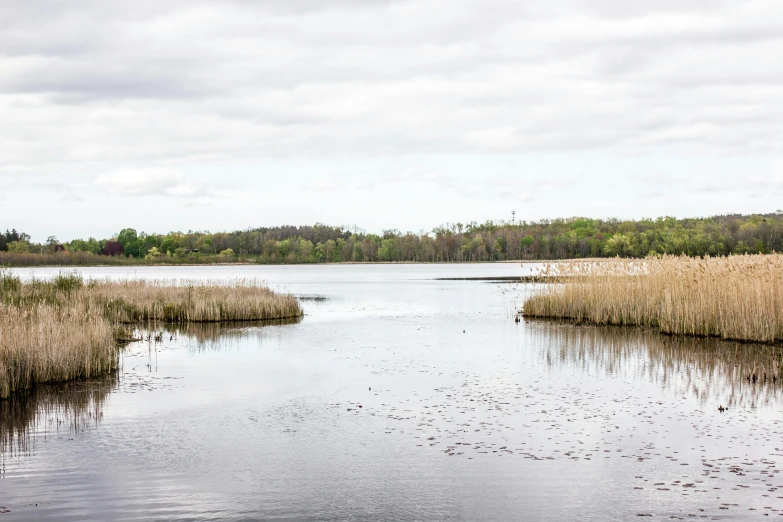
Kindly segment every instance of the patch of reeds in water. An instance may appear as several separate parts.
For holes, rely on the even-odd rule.
[[[164,281],[137,281],[105,282],[87,285],[84,291],[85,297],[105,308],[109,317],[119,323],[159,322],[178,323],[199,322],[256,321],[299,317],[303,314],[296,298],[290,295],[281,295],[266,287],[249,280],[232,281],[221,285],[187,282],[178,287]]]
[[[37,383],[55,382],[96,376],[117,368],[116,344],[110,322],[96,309],[85,306],[81,303],[58,305],[47,303],[36,303],[23,307],[0,303],[0,399],[8,397],[10,393],[28,388]]]
[[[254,281],[245,280],[213,284],[190,282],[174,283],[158,281],[85,281],[77,274],[62,274],[50,280],[35,280],[25,283],[8,272],[0,271],[0,399],[8,397],[10,393],[28,388],[38,383],[59,382],[102,374],[117,368],[117,342],[123,338],[126,325],[156,322],[184,324],[192,322],[209,323],[236,321],[259,321],[299,317],[303,312],[294,296],[279,294]]]
[[[783,341],[783,254],[737,256],[714,258],[694,258],[667,256],[634,261],[622,260],[559,263],[547,267],[544,273],[552,282],[525,301],[522,313],[528,317],[543,317],[569,319],[579,323],[584,321],[604,325],[634,325],[654,327],[667,334],[711,336],[734,340],[770,343]]]

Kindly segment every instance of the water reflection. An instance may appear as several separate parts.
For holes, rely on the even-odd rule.
[[[123,387],[129,390],[146,389],[161,385],[154,378],[142,371],[143,366],[133,367],[124,364],[120,371],[101,378],[57,384],[44,385],[13,395],[9,399],[0,401],[0,463],[4,472],[6,459],[26,457],[35,452],[36,441],[52,435],[65,433],[75,437],[98,424],[103,418],[103,412],[109,395]],[[123,348],[125,355],[145,353],[148,357],[146,369],[157,370],[157,352],[163,349],[185,347],[191,354],[209,351],[228,351],[248,336],[259,335],[259,327],[300,323],[301,318],[283,320],[222,323],[195,323],[183,325],[149,324],[132,332],[129,337],[140,340],[130,343]]]
[[[677,394],[691,394],[702,401],[719,400],[727,407],[754,407],[771,404],[782,396],[783,346],[733,342],[712,338],[699,338],[663,335],[650,329],[630,327],[579,326],[552,321],[529,321],[531,337],[542,350],[542,356],[550,367],[576,367],[593,376],[611,376],[629,379],[645,379]]]
[[[118,379],[116,373],[102,378],[55,385],[43,385],[21,393],[14,394],[8,399],[0,401],[0,460],[5,470],[5,458],[28,456],[34,452],[38,438],[60,433],[77,436],[94,427],[102,420],[104,407],[108,397],[117,387]]]
[[[239,321],[224,323],[188,323],[180,325],[174,325],[162,323],[158,324],[153,323],[135,331],[132,337],[142,340],[142,343],[154,346],[173,341],[180,341],[191,351],[195,352],[229,350],[232,346],[232,340],[237,340],[258,332],[262,327],[298,324],[302,321],[301,317],[275,320],[243,322]]]

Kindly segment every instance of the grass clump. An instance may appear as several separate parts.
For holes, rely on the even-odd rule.
[[[545,275],[551,276],[553,282],[524,302],[523,315],[530,317],[550,317],[608,325],[634,325],[654,327],[667,334],[713,336],[733,340],[771,343],[783,340],[783,254],[703,258],[666,256],[633,261],[621,260],[560,263],[546,267]]]
[[[83,292],[94,302],[105,309],[107,316],[117,323],[131,324],[142,322],[165,322],[169,323],[251,321],[291,318],[301,316],[302,312],[297,299],[290,295],[281,295],[266,287],[249,280],[240,280],[220,285],[186,282],[180,287],[166,282],[133,280],[109,283],[105,282],[89,285]]]
[[[22,307],[5,304],[0,305],[0,399],[8,397],[10,393],[28,388],[38,383],[56,382],[89,377],[102,374],[117,368],[116,344],[109,321],[96,309],[91,309],[80,303],[63,305],[43,302]]]
[[[127,337],[124,326],[149,322],[170,323],[252,321],[301,317],[302,311],[294,296],[279,294],[254,281],[244,280],[219,284],[185,282],[181,284],[159,281],[86,281],[76,273],[63,273],[52,279],[23,282],[8,271],[0,271],[0,399],[8,397],[11,393],[29,388],[39,383],[59,382],[99,375],[116,369],[118,364],[117,345]]]

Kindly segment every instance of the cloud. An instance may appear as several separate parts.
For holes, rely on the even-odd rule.
[[[304,190],[315,191],[320,191],[325,192],[338,190],[344,187],[344,183],[340,181],[329,179],[323,179],[308,183],[304,184],[300,187]]]
[[[190,181],[180,172],[157,168],[149,168],[145,169],[127,169],[99,175],[95,178],[94,183],[97,188],[110,194],[125,196],[163,196],[188,198],[201,197],[201,198],[215,196],[206,187],[195,184]]]
[[[498,153],[608,149],[623,154],[653,153],[661,148],[690,153],[727,154],[780,151],[783,141],[783,107],[778,101],[783,75],[775,60],[783,51],[783,4],[775,0],[747,2],[693,0],[628,2],[557,0],[546,2],[503,0],[453,0],[445,11],[441,0],[402,1],[308,0],[157,2],[146,0],[113,6],[94,0],[66,6],[47,0],[32,0],[1,7],[0,16],[8,22],[0,34],[0,135],[3,139],[0,163],[31,169],[38,165],[126,164],[270,157],[319,157],[343,154]]]
[[[433,185],[442,190],[451,189],[457,189],[466,184],[466,182],[455,176],[440,172],[419,168],[408,168],[385,173],[382,178],[385,183],[394,184],[407,184],[416,183]]]
[[[64,193],[51,182],[74,186],[73,192],[110,211],[121,197],[135,197],[140,210],[147,194],[179,199],[176,206],[195,210],[170,216],[173,226],[235,227],[307,219],[357,222],[377,230],[394,226],[417,228],[445,219],[484,219],[505,205],[531,218],[571,214],[704,213],[772,206],[781,189],[770,177],[770,158],[783,158],[783,71],[778,63],[783,47],[783,3],[778,0],[641,0],[621,3],[614,0],[263,0],[139,0],[131,2],[28,0],[0,3],[0,174],[7,197],[0,208],[22,226],[46,228],[36,209],[22,207],[21,201],[44,201],[55,207]],[[383,200],[428,199],[395,219]],[[94,226],[73,209],[60,226]],[[223,205],[232,212],[204,213],[194,207]],[[665,184],[666,197],[643,198]],[[316,194],[328,194],[332,204],[323,204]],[[768,197],[748,201],[751,190]],[[305,185],[324,172],[325,179]]]

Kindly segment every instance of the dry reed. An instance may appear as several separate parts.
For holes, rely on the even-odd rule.
[[[705,258],[695,258],[668,256],[632,261],[618,259],[604,262],[570,262],[547,266],[543,274],[552,278],[542,291],[527,299],[522,313],[529,317],[550,317],[603,324],[647,326],[657,328],[664,333],[703,336],[715,336],[725,339],[771,343],[783,340],[783,254]]]
[[[89,377],[105,373],[117,367],[116,344],[110,323],[95,309],[90,309],[80,305],[61,306],[39,303],[23,308],[6,304],[0,305],[0,399],[7,397],[10,393],[28,388],[37,383],[56,382]]]
[[[293,296],[279,294],[251,280],[239,280],[220,285],[185,282],[183,287],[160,281],[135,281],[107,282],[86,285],[83,291],[86,298],[104,307],[109,317],[118,323],[159,322],[178,323],[201,322],[254,321],[300,317],[302,312],[297,300]]]
[[[45,382],[59,382],[101,374],[117,368],[117,341],[125,337],[123,325],[151,322],[179,323],[200,322],[256,321],[300,317],[302,311],[296,299],[290,295],[279,294],[254,281],[244,280],[221,284],[187,282],[176,284],[159,281],[84,281],[77,274],[61,274],[51,280],[35,280],[25,283],[7,272],[0,271],[0,400],[12,393]]]

